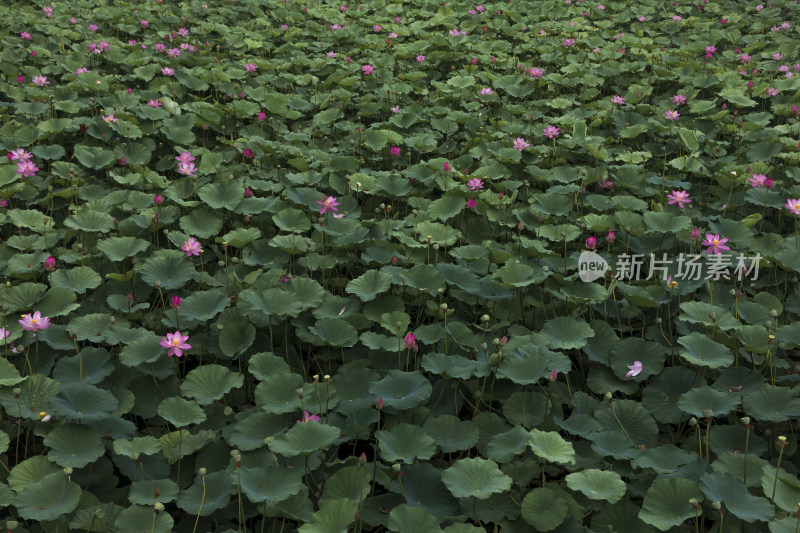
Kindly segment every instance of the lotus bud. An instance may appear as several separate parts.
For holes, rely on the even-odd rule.
[[[133,452],[130,456],[131,460],[136,461],[138,461],[140,456],[139,452]]]
[[[492,343],[496,346],[500,344],[500,339],[498,338],[494,338],[492,341]]]
[[[481,342],[480,348],[483,350],[487,350],[488,347],[486,343],[484,341],[482,344]]]
[[[378,398],[375,405],[378,410],[382,410],[383,406],[384,406],[384,402],[382,398]]]
[[[240,451],[237,449],[233,449],[230,451],[230,455],[233,457],[238,456],[236,455],[240,456]]]
[[[366,464],[367,462],[367,458],[365,453],[363,451],[362,453],[359,457],[359,462],[362,466]]]
[[[763,323],[765,328],[770,329],[772,325],[772,323],[771,321],[767,321]]]
[[[490,355],[489,362],[491,366],[496,367],[502,362],[502,354],[496,352]]]
[[[734,289],[730,289],[729,292],[729,293],[731,296],[735,296],[736,295],[736,291]]]

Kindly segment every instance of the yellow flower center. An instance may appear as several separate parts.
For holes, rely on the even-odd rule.
[[[719,244],[719,239],[714,239],[713,242],[714,246],[715,245]]]
[[[179,342],[179,339],[173,339],[173,346],[178,346]]]

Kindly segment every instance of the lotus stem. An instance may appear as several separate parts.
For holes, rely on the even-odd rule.
[[[772,494],[770,498],[770,502],[774,503],[775,496],[777,488],[778,478],[780,467],[781,462],[784,449],[787,443],[787,440],[785,436],[779,436],[777,444],[779,448],[779,455],[777,463],[773,486]]]
[[[206,493],[205,479],[205,475],[203,472],[200,476],[202,482],[203,490],[201,501],[196,518],[192,533],[195,533],[197,526],[199,522],[200,515],[203,506]]]

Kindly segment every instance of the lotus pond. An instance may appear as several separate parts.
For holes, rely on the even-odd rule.
[[[0,528],[36,532],[448,532],[796,532],[800,524],[798,421],[800,417],[800,232],[800,44],[797,1],[514,1],[477,4],[423,0],[347,4],[301,0],[25,1],[0,5],[0,151],[0,272]]]

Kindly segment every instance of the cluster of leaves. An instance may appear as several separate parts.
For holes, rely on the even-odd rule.
[[[77,0],[1,5],[0,148],[10,156],[0,166],[0,336],[4,350],[0,365],[0,518],[31,531],[292,530],[308,533],[355,531],[628,531],[679,530],[794,531],[800,515],[796,425],[800,412],[794,351],[800,348],[799,235],[791,200],[800,198],[800,124],[795,104],[800,86],[796,2],[659,2],[519,1],[455,7],[438,1],[335,4],[242,0],[96,2]],[[644,279],[604,276],[593,282],[579,281],[579,256],[588,246],[611,264],[637,253],[671,258],[703,251],[697,232],[715,235],[759,267],[758,275],[688,279],[673,265]]]

